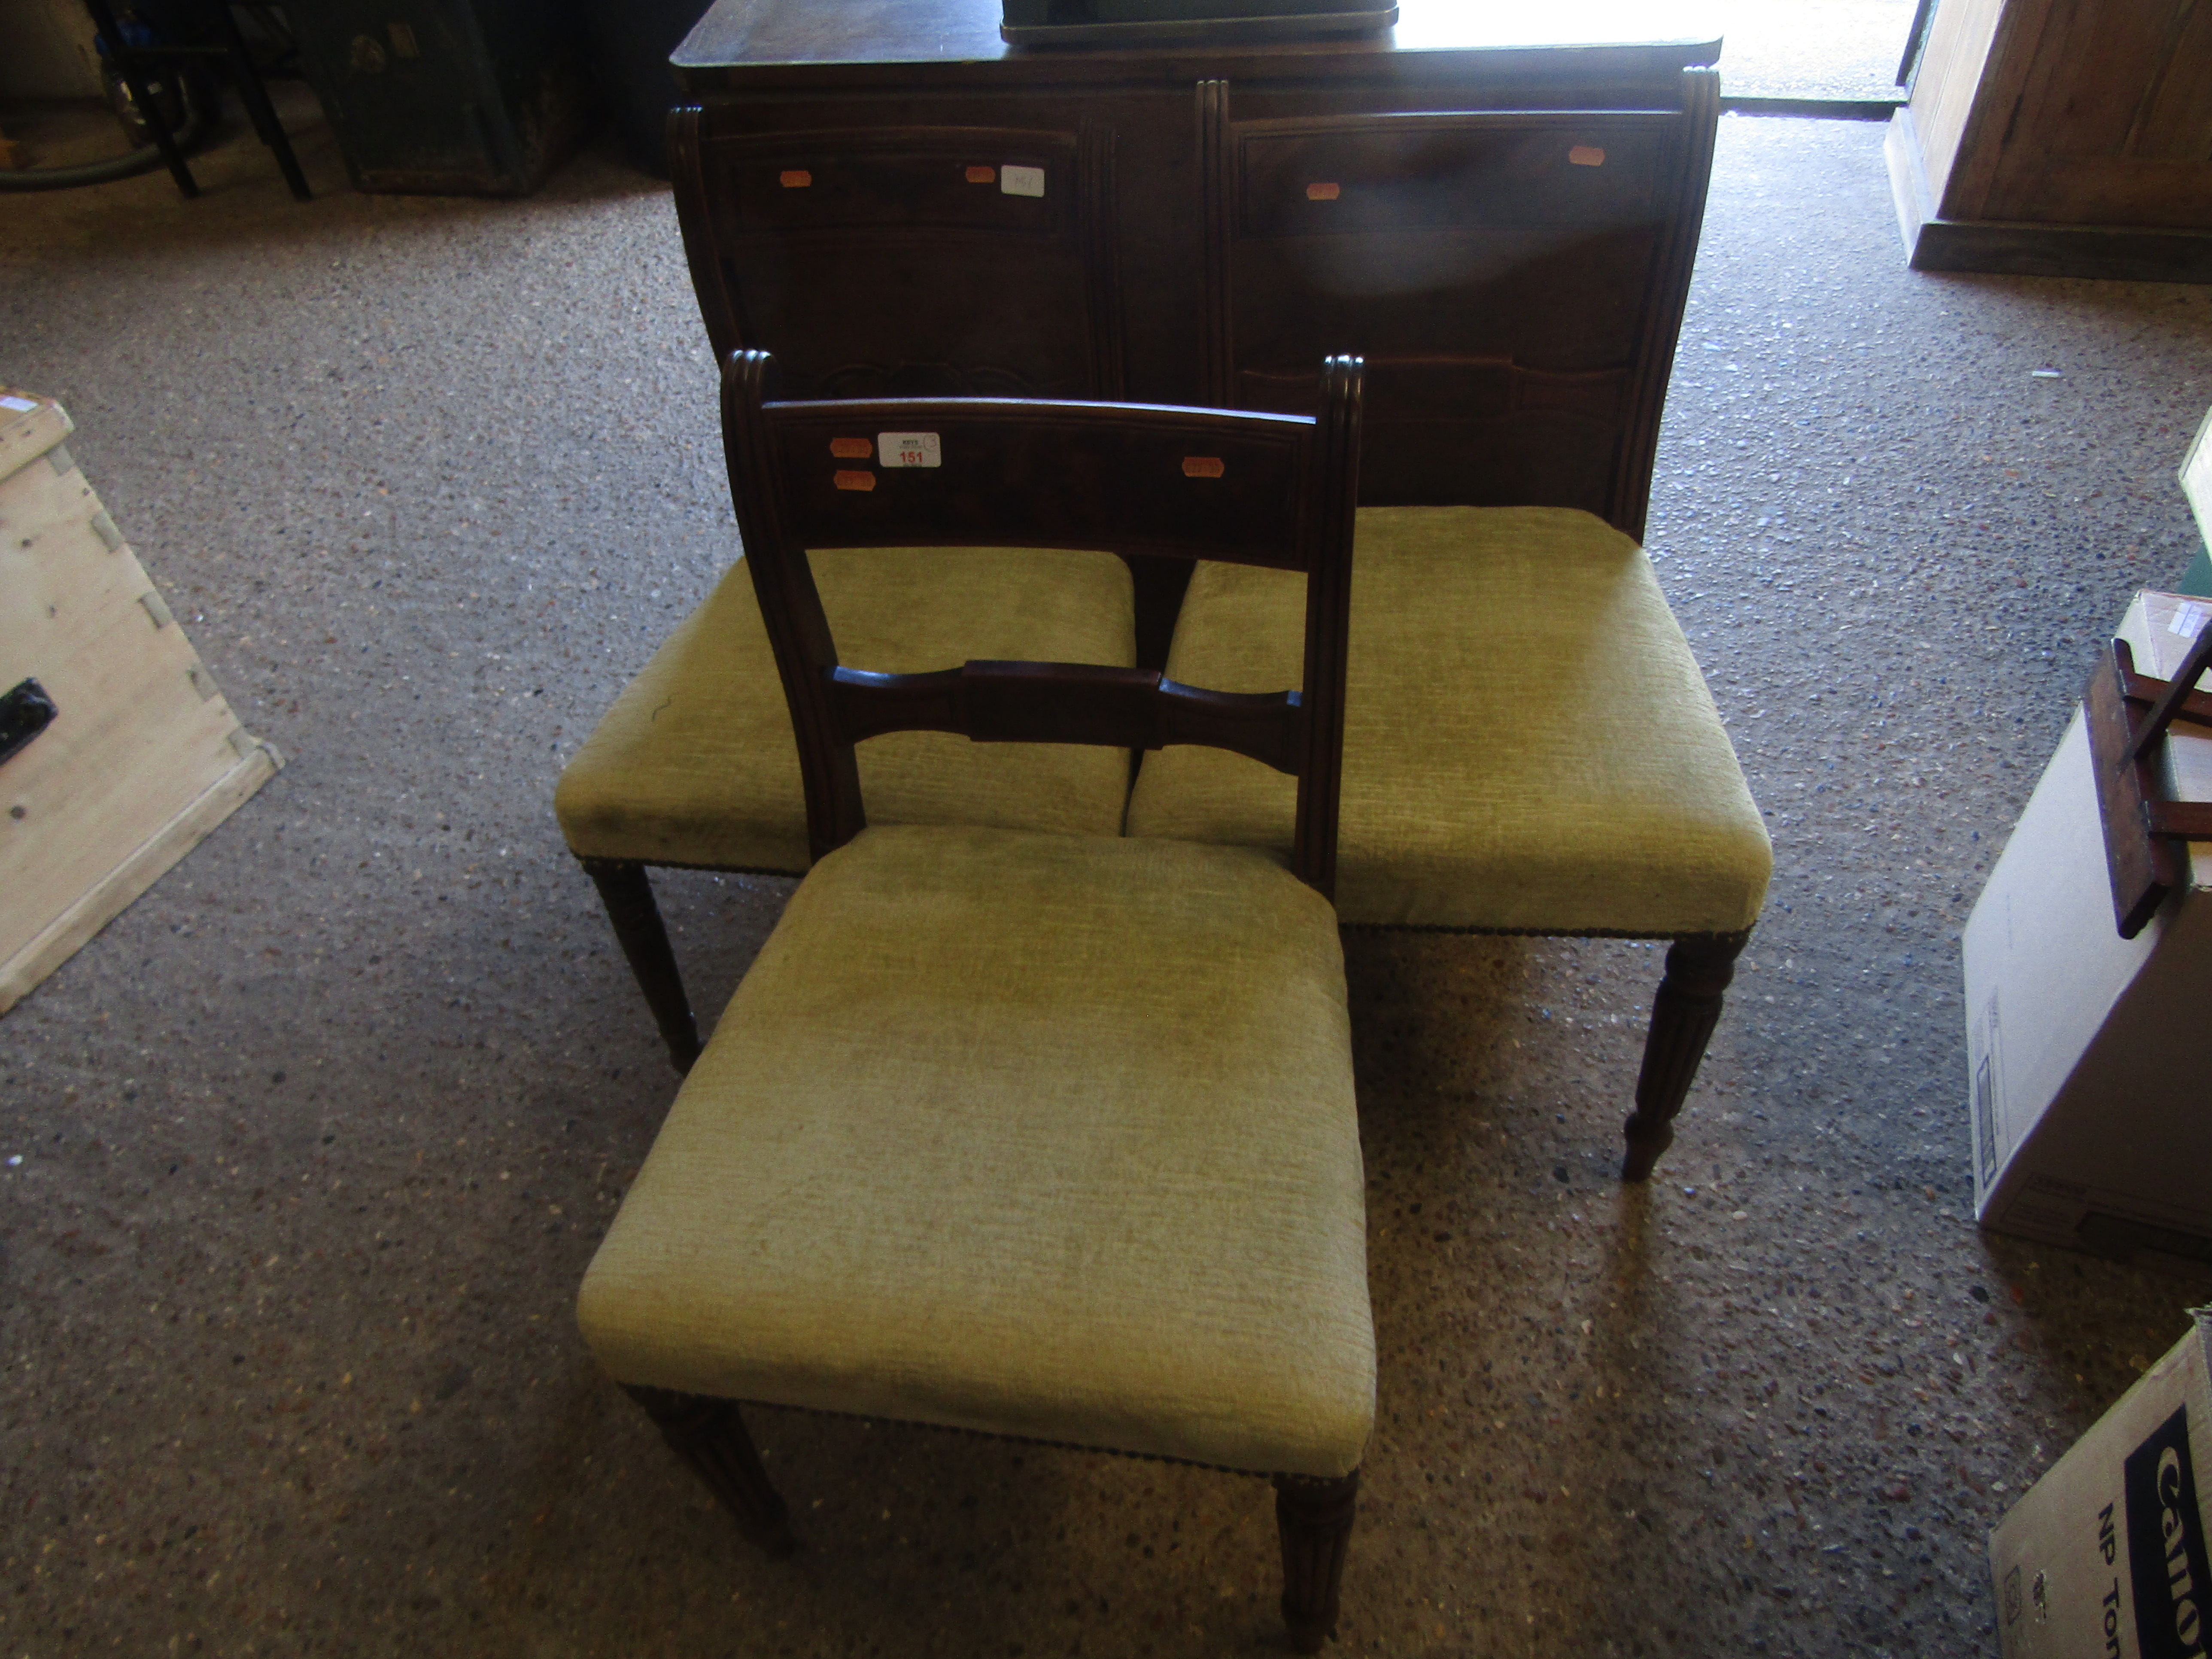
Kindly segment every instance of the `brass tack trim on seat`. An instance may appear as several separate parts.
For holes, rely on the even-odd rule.
[[[1217,478],[1223,476],[1224,470],[1224,461],[1218,457],[1187,456],[1182,461],[1182,470],[1184,476],[1190,477]]]
[[[810,187],[813,181],[811,172],[805,169],[786,169],[780,173],[779,181],[782,187],[791,189]]]
[[[866,492],[876,489],[876,474],[872,471],[840,470],[835,472],[833,479],[836,488],[840,490]]]

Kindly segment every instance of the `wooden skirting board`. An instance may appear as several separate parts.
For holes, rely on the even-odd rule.
[[[2120,226],[2047,224],[2023,222],[1946,220],[1935,214],[1911,109],[1899,108],[1890,122],[1884,150],[1907,263],[1915,270],[2212,284],[2212,231]]]
[[[0,761],[0,1012],[3,1014],[173,866],[283,766],[277,750],[246,732],[64,444],[73,428],[58,403],[0,388],[0,693],[19,692],[15,707],[43,710]]]

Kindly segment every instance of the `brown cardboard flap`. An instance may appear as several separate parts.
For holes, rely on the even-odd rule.
[[[2212,1325],[2200,1309],[2193,1328],[2040,1479],[1990,1533],[1990,1549],[2004,1659],[2075,1659],[2075,1656],[2118,1656],[2119,1659],[2180,1659],[2205,1653],[2212,1626],[2212,1569],[2208,1567],[2204,1480],[2212,1476]]]

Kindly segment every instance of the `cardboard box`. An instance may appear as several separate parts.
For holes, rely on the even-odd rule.
[[[2208,411],[2179,468],[2179,477],[2202,534],[2203,543],[2179,584],[2183,592],[2199,596],[2212,596],[2212,411]]]
[[[4,1013],[261,787],[283,763],[276,750],[245,731],[65,444],[73,424],[55,401],[0,387],[0,695],[34,683],[14,707],[40,710],[46,722],[22,721],[11,751],[0,760],[0,1013]]]
[[[2086,728],[2078,711],[1976,903],[1962,938],[1968,1031],[1969,1096],[1978,1219],[1990,1229],[2123,1257],[2145,1250],[2212,1261],[2212,1023],[2203,1016],[2212,970],[2212,842],[2188,844],[2189,878],[2135,940],[2121,939],[2115,922]],[[2176,669],[2212,605],[2174,594],[2139,593],[2121,628],[2143,672],[2166,678]],[[2212,736],[2187,736],[2178,727],[2168,743],[2168,778],[2177,799],[2212,799]]]
[[[2209,410],[2198,429],[2179,471],[2179,480],[2208,545],[2212,545],[2212,410]]]
[[[2212,1572],[2207,1565],[2205,1491],[2194,1473],[2195,1463],[2212,1459],[2212,1328],[2201,1310],[2194,1330],[2156,1364],[2007,1513],[1990,1537],[2003,1659],[2202,1659],[2212,1644]]]

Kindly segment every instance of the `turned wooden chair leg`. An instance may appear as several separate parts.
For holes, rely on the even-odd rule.
[[[1673,1122],[1692,1083],[1723,1006],[1723,994],[1733,977],[1735,962],[1749,939],[1748,930],[1741,933],[1682,936],[1673,942],[1668,954],[1664,975],[1657,990],[1636,1093],[1636,1107],[1624,1127],[1627,1149],[1622,1171],[1624,1182],[1646,1180],[1673,1138]]]
[[[725,1400],[641,1386],[627,1386],[627,1391],[655,1422],[669,1446],[696,1472],[733,1518],[748,1540],[775,1559],[790,1555],[797,1546],[789,1528],[787,1504],[769,1480],[737,1407]]]
[[[660,1031],[675,1069],[686,1074],[702,1050],[695,1021],[644,865],[634,861],[586,858],[579,860],[597,887],[617,939]]]
[[[1358,1475],[1357,1469],[1339,1480],[1277,1477],[1274,1482],[1284,1579],[1281,1607],[1293,1650],[1306,1654],[1319,1652],[1325,1639],[1334,1635],[1339,1616],[1340,1581],[1357,1505]]]

